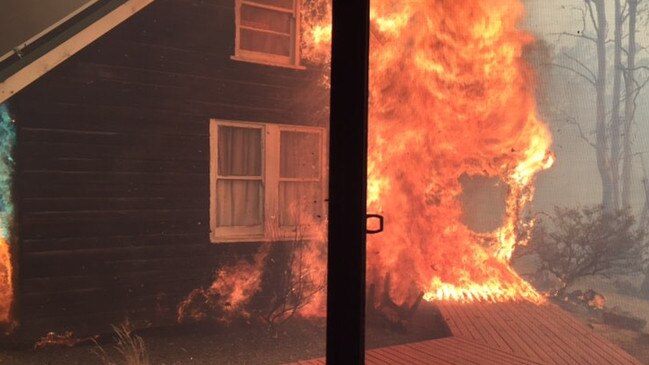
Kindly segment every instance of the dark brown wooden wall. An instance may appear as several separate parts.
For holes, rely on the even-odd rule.
[[[127,317],[154,325],[172,322],[178,302],[191,290],[209,283],[216,266],[256,252],[257,244],[210,244],[209,235],[209,118],[249,121],[323,125],[322,108],[328,96],[318,85],[320,72],[314,68],[299,70],[232,61],[234,42],[234,0],[158,0],[9,100],[18,125],[16,192],[18,235],[17,314],[25,337],[44,335],[48,331],[74,330],[79,335],[109,330],[109,325]]]

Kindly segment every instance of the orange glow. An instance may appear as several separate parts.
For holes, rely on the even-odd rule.
[[[331,13],[331,5],[330,0],[304,0],[301,9],[301,30],[302,34],[301,41],[301,55],[304,60],[312,63],[326,65],[330,64],[332,34]]]
[[[5,238],[0,238],[0,322],[7,323],[11,321],[10,313],[13,300],[12,266],[9,246]]]
[[[49,332],[46,336],[41,337],[34,345],[34,349],[44,349],[58,347],[74,347],[84,343],[87,344],[96,343],[100,336],[99,335],[88,337],[83,338],[79,338],[75,337],[73,331],[67,331],[61,334],[53,332]]]
[[[269,250],[267,246],[256,255],[253,262],[241,261],[231,266],[225,266],[217,270],[213,282],[210,287],[193,290],[179,305],[177,311],[177,322],[184,322],[201,321],[211,317],[220,322],[228,323],[237,317],[251,317],[246,307],[252,296],[259,291],[263,270]]]
[[[386,216],[385,232],[367,238],[368,284],[379,288],[389,272],[391,276],[390,296],[400,303],[410,302],[423,292],[425,300],[488,301],[526,300],[541,303],[544,299],[510,267],[509,263],[516,245],[526,243],[520,238],[534,222],[524,222],[521,216],[525,206],[533,199],[535,174],[552,166],[551,136],[547,127],[538,117],[534,92],[534,74],[522,57],[524,47],[534,41],[532,36],[516,28],[525,13],[521,0],[478,1],[412,0],[405,1],[375,0],[371,4],[370,96],[370,119],[368,175],[368,211]],[[459,200],[463,190],[459,180],[462,175],[496,177],[509,187],[505,215],[501,227],[487,234],[474,232],[460,220],[464,210]],[[330,44],[321,41],[329,38],[314,34],[308,54],[314,54],[313,48],[329,49]]]

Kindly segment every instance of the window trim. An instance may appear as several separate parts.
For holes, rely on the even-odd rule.
[[[235,0],[235,36],[234,55],[230,57],[233,60],[267,65],[301,70],[306,69],[300,62],[301,57],[300,52],[300,32],[301,28],[300,7],[300,0],[293,0],[293,10],[261,4],[253,0]],[[276,55],[260,52],[246,50],[240,49],[241,14],[241,6],[245,4],[280,12],[291,13],[293,20],[291,26],[291,55],[287,56]]]
[[[280,175],[280,136],[282,131],[290,131],[319,134],[320,140],[320,163],[319,178],[322,195],[321,210],[326,218],[327,209],[328,165],[327,147],[328,137],[326,128],[315,126],[295,125],[214,119],[210,119],[210,157],[210,195],[210,242],[215,243],[248,242],[273,242],[293,239],[295,235],[294,228],[279,225],[279,185],[281,180]],[[261,129],[262,133],[261,147],[262,157],[262,225],[253,227],[217,227],[217,195],[216,184],[218,180],[218,129],[221,126],[244,128]],[[316,232],[306,232],[302,235],[307,238],[316,236]],[[271,230],[276,233],[273,237],[270,233]]]

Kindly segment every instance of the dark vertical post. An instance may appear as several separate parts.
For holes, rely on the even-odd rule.
[[[328,273],[327,338],[327,363],[336,365],[349,364],[364,364],[365,265],[367,144],[368,74],[369,40],[369,0],[333,0],[333,33],[331,83],[330,162]]]

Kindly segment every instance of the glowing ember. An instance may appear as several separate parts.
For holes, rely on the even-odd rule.
[[[75,338],[73,331],[67,331],[62,334],[58,334],[54,332],[50,332],[45,336],[40,338],[34,345],[34,349],[43,349],[55,347],[74,347],[81,344],[94,343],[99,339],[98,335],[89,337],[81,338]]]
[[[380,289],[387,273],[391,274],[389,296],[402,303],[412,301],[424,290],[426,300],[490,301],[525,300],[540,302],[544,299],[510,267],[509,261],[517,244],[523,244],[521,230],[530,227],[533,222],[521,222],[521,212],[533,196],[534,175],[553,164],[550,132],[537,116],[533,72],[522,58],[523,48],[534,39],[516,28],[524,9],[520,0],[477,1],[373,0],[371,10],[370,96],[370,141],[368,183],[368,210],[386,215],[386,232],[368,238],[368,284]],[[505,218],[500,228],[488,234],[472,232],[461,220],[462,214],[460,179],[461,175],[497,177],[508,186]],[[314,54],[313,48],[328,49],[327,38],[314,31],[308,54]]]
[[[11,258],[9,250],[9,246],[4,238],[0,238],[0,322],[10,322],[10,312],[13,299],[12,270]]]

